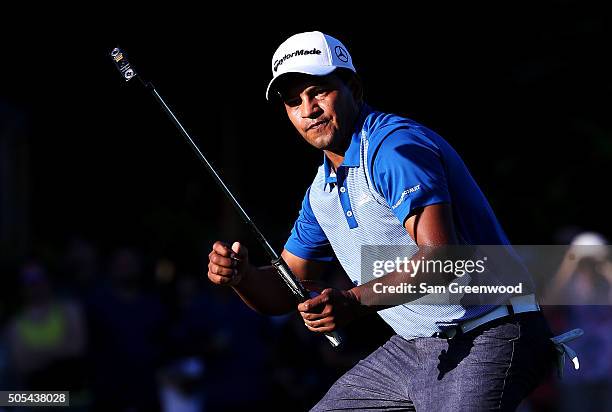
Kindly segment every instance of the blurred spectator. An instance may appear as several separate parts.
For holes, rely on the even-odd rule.
[[[160,396],[162,404],[162,410],[165,412],[203,412],[205,409],[205,401],[204,392],[202,386],[203,379],[204,365],[200,359],[196,358],[187,358],[175,362],[162,370],[159,375],[160,387]]]
[[[215,308],[212,307],[214,298],[212,292],[203,288],[201,280],[193,276],[185,275],[177,277],[175,293],[175,314],[170,331],[172,352],[173,358],[190,358],[196,356],[202,359],[214,356],[218,353],[223,351],[227,344],[228,337],[221,326],[218,326],[214,319]]]
[[[90,358],[95,410],[106,411],[159,411],[158,393],[155,376],[157,368],[161,365],[164,345],[164,334],[167,329],[167,314],[157,295],[146,290],[143,265],[141,256],[133,250],[125,249],[115,252],[111,259],[109,271],[110,283],[101,285],[92,291],[87,300],[91,345]]]
[[[191,298],[188,306],[184,307],[182,324],[187,328],[183,331],[192,331],[183,336],[198,336],[205,339],[202,347],[205,351],[206,369],[205,382],[207,411],[225,411],[264,410],[269,407],[270,373],[268,367],[271,354],[271,339],[268,319],[252,311],[229,291],[197,281],[197,293]],[[205,329],[198,331],[197,325],[202,325]],[[240,382],[235,382],[236,377],[240,377]]]
[[[584,329],[584,335],[570,344],[578,354],[581,368],[577,371],[566,365],[564,378],[559,381],[559,391],[558,406],[561,411],[595,411],[612,410],[612,332],[612,308],[610,304],[610,295],[612,280],[610,273],[611,262],[608,252],[608,241],[598,233],[587,232],[578,235],[573,239],[564,259],[553,279],[546,298],[548,302],[556,302],[562,306],[547,309],[547,313],[553,329],[560,330],[578,328]]]
[[[82,357],[84,353],[86,331],[81,307],[78,303],[60,300],[56,297],[45,269],[37,263],[29,262],[22,267],[20,279],[24,301],[23,306],[9,323],[7,334],[10,351],[10,360],[15,376],[17,385],[24,390],[69,390],[76,391],[82,388]]]
[[[591,232],[585,232],[574,238],[559,269],[555,275],[547,292],[546,301],[552,303],[557,303],[565,305],[575,305],[610,304],[612,293],[612,273],[608,253],[607,240],[599,234]]]

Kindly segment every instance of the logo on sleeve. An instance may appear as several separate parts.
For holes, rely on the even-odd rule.
[[[356,202],[358,207],[360,207],[372,200],[373,200],[372,197],[363,192],[361,192],[359,197]]]
[[[401,205],[407,195],[415,192],[419,190],[420,190],[420,184],[416,185],[403,191],[401,196],[397,203],[392,206],[392,209],[395,209]]]

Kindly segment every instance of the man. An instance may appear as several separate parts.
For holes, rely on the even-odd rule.
[[[473,245],[509,245],[508,241],[487,201],[458,155],[440,136],[411,120],[375,111],[363,102],[361,85],[348,50],[337,39],[319,32],[306,32],[289,37],[275,52],[272,63],[273,77],[267,91],[267,98],[279,97],[291,122],[306,141],[324,152],[323,162],[305,196],[300,213],[282,254],[292,271],[302,280],[316,280],[332,259],[338,259],[355,286],[348,290],[326,288],[317,296],[297,306],[307,328],[318,333],[334,331],[365,313],[376,311],[395,330],[396,335],[339,379],[313,410],[480,410],[491,409],[514,410],[520,402],[551,371],[554,353],[547,325],[532,294],[519,301],[509,296],[503,305],[412,305],[408,302],[396,302],[373,291],[375,282],[390,287],[416,279],[398,270],[364,283],[361,271],[361,246],[366,245],[418,246],[420,253],[428,247],[462,244]],[[216,241],[209,256],[209,279],[216,284],[230,285],[250,307],[264,314],[280,314],[295,310],[295,302],[272,267],[254,267],[249,264],[247,248],[236,241],[232,246]]]

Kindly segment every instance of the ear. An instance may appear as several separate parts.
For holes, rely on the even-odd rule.
[[[350,79],[348,83],[348,86],[354,98],[357,102],[361,102],[363,99],[363,85],[361,79],[358,74],[355,73]]]

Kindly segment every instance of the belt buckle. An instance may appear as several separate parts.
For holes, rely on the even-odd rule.
[[[434,333],[432,336],[436,338],[444,339],[449,340],[453,339],[457,334],[457,327],[453,327],[443,331]]]

